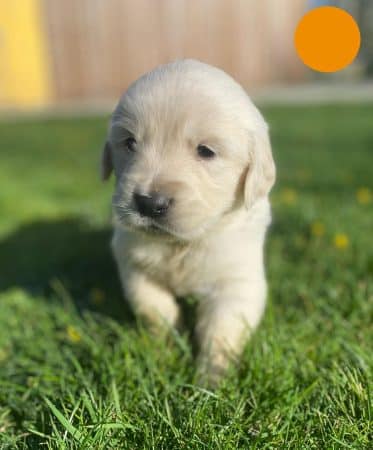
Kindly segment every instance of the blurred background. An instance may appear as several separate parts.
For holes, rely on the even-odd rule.
[[[110,109],[117,98],[133,80],[156,65],[179,58],[194,57],[222,68],[231,74],[253,94],[276,97],[282,93],[276,88],[290,86],[297,88],[292,95],[304,95],[304,86],[343,82],[352,87],[373,76],[373,2],[369,0],[341,0],[337,1],[309,0],[110,0],[0,0],[0,107],[4,110],[85,106],[89,108]],[[326,4],[341,6],[350,12],[358,22],[362,33],[362,48],[354,64],[335,75],[317,74],[305,68],[294,51],[293,34],[298,21],[309,8]]]

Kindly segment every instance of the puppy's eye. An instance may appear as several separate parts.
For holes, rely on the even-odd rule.
[[[124,143],[125,144],[125,148],[131,152],[135,152],[136,150],[136,140],[132,137],[130,137],[126,139]]]
[[[211,159],[215,157],[216,155],[213,150],[212,150],[208,147],[204,145],[198,145],[197,150],[197,152],[200,157],[204,159]]]

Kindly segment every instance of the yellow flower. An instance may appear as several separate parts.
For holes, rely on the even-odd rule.
[[[76,329],[76,328],[70,325],[68,326],[67,327],[66,332],[69,340],[72,342],[76,343],[80,341],[81,340],[81,336],[79,332]]]
[[[342,250],[348,247],[349,245],[349,240],[347,235],[343,233],[337,233],[334,237],[334,245],[337,249],[341,249]]]
[[[105,292],[102,290],[98,288],[93,288],[91,291],[91,300],[95,305],[99,305],[103,303],[105,299]]]
[[[363,204],[369,204],[372,200],[372,194],[370,190],[370,189],[362,187],[363,188],[358,189],[356,193],[356,196],[358,203]]]
[[[311,231],[312,235],[319,237],[323,236],[325,233],[325,228],[324,224],[318,221],[315,221],[311,226]]]
[[[3,361],[5,361],[8,356],[8,353],[4,350],[6,349],[1,349],[0,347],[0,362]]]
[[[35,377],[29,376],[28,376],[26,380],[26,383],[28,387],[30,387],[34,386],[36,381]]]
[[[297,201],[297,193],[294,189],[288,188],[287,188],[282,191],[281,196],[282,201],[286,204],[291,205],[295,204]]]

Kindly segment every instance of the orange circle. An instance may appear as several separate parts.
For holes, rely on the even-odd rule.
[[[361,41],[359,28],[352,16],[344,10],[340,8],[328,6],[323,6],[312,10],[303,16],[298,24],[294,37],[296,50],[300,58],[304,64],[313,69],[320,72],[334,72],[343,69],[354,60],[359,50]]]

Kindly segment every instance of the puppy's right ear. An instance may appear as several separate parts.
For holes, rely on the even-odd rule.
[[[251,166],[246,177],[245,186],[245,203],[247,208],[249,208],[259,199],[267,196],[274,183],[276,172],[274,161],[272,155],[271,146],[267,128],[266,126],[255,134],[254,145],[252,156]]]
[[[112,156],[112,152],[110,144],[107,140],[106,142],[102,152],[101,163],[101,178],[104,182],[105,181],[109,178],[113,169]]]

